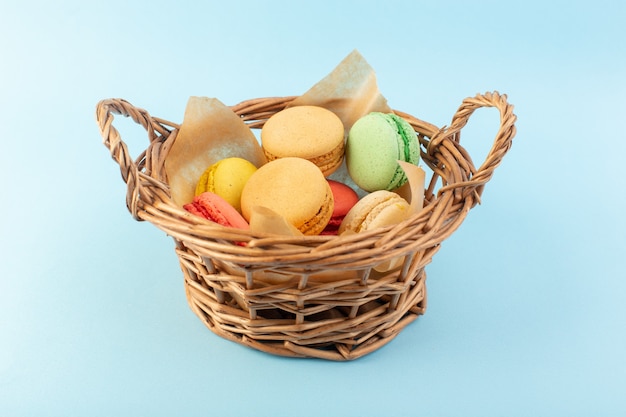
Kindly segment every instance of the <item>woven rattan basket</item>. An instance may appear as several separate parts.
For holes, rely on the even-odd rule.
[[[171,201],[163,163],[178,132],[179,125],[157,118],[121,99],[109,99],[98,102],[96,116],[104,143],[119,166],[127,188],[126,204],[134,219],[150,222],[174,239],[184,279],[185,292],[191,309],[212,331],[224,338],[271,354],[293,357],[313,357],[339,361],[355,359],[374,351],[390,341],[406,326],[426,311],[425,268],[444,240],[458,228],[470,210],[479,202],[484,187],[510,147],[515,131],[515,117],[505,95],[493,92],[475,96],[464,100],[447,128],[440,128],[399,111],[395,112],[411,123],[419,137],[422,159],[432,172],[426,183],[424,211],[396,226],[348,236],[309,236],[296,238],[272,235],[256,235],[249,231],[221,227],[199,218],[191,219]],[[500,112],[500,125],[493,144],[483,164],[477,169],[459,141],[461,131],[474,111],[483,107],[494,107]],[[270,116],[286,107],[295,97],[250,99],[231,108],[253,129],[261,128]],[[117,129],[113,127],[114,114],[130,117],[148,131],[149,146],[137,159],[132,159]],[[373,269],[379,262],[404,256],[404,262],[400,267],[381,273]],[[269,284],[255,279],[256,273],[269,272],[287,277],[282,284]],[[334,271],[353,272],[349,279],[329,280]],[[315,280],[323,274],[326,280]]]

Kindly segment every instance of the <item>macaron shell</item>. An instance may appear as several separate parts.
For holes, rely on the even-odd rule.
[[[214,193],[218,195],[224,199],[238,211],[241,211],[241,193],[250,176],[257,170],[257,167],[250,162],[244,159],[235,157],[220,160],[207,168],[199,180],[194,194],[198,195],[206,191]]]
[[[339,234],[347,231],[360,232],[386,226],[396,224],[408,218],[410,214],[410,206],[408,202],[398,195],[390,191],[384,190],[379,190],[365,196],[348,212],[339,228]]]
[[[419,148],[417,140],[417,136],[411,126],[405,120],[394,114],[389,114],[373,112],[357,120],[350,130],[347,141],[345,155],[348,172],[355,183],[364,190],[370,192],[380,190],[393,190],[406,182],[406,177],[397,160],[406,161],[412,163],[417,163],[419,159]]]
[[[408,122],[396,114],[390,113],[384,115],[396,130],[397,134],[398,147],[401,157],[399,160],[413,164],[418,164],[420,155],[419,148],[416,132]],[[391,190],[395,189],[406,183],[407,179],[406,174],[400,165],[398,165],[394,176],[388,185],[386,189]]]
[[[400,156],[395,132],[392,127],[380,113],[371,113],[356,121],[350,130],[347,141],[345,157],[348,170],[351,177],[358,186],[368,192],[385,189],[395,174],[397,167],[397,161]]]
[[[294,106],[283,110],[270,117],[264,125],[261,131],[261,141],[262,147],[268,161],[286,157],[297,157],[309,160],[319,167],[326,176],[330,175],[340,166],[343,159],[345,144],[344,127],[339,117],[329,110],[316,106]]]
[[[242,192],[241,200],[242,214],[249,222],[254,206],[266,207],[282,216],[291,224],[298,228],[302,233],[310,235],[320,233],[325,227],[332,215],[334,203],[330,186],[317,166],[306,159],[291,157],[285,157],[267,163],[258,169],[249,179]]]
[[[335,180],[328,180],[328,182],[332,192],[334,201],[333,217],[341,216],[345,216],[352,207],[358,202],[359,198],[356,192],[348,186]]]
[[[183,206],[188,212],[227,227],[231,227],[243,229],[248,229],[249,225],[239,212],[226,201],[218,195],[210,192],[205,192],[193,198],[195,199],[190,203]]]
[[[328,179],[328,182],[333,195],[334,207],[331,218],[321,234],[330,234],[334,235],[338,234],[338,229],[349,210],[359,201],[359,196],[352,188],[340,182]]]
[[[382,204],[374,208],[364,220],[361,226],[361,230],[370,230],[399,223],[407,218],[410,212],[409,207],[409,203],[402,199],[395,199],[387,202],[387,204]]]

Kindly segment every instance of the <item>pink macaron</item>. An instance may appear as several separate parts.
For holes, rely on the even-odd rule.
[[[183,206],[184,209],[191,213],[227,227],[231,227],[243,229],[249,229],[249,224],[237,210],[224,199],[218,195],[211,192],[204,192],[194,197],[192,202]]]

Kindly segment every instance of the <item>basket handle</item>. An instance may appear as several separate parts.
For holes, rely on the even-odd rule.
[[[449,127],[438,131],[431,139],[428,147],[445,148],[451,149],[449,153],[456,153],[460,165],[465,167],[470,175],[454,175],[450,182],[439,189],[439,194],[452,189],[455,193],[455,197],[463,198],[469,193],[474,193],[477,198],[474,204],[479,203],[484,186],[491,178],[495,169],[500,163],[512,144],[512,140],[516,132],[515,123],[516,117],[513,111],[513,106],[507,102],[507,96],[496,92],[489,92],[484,94],[479,94],[473,97],[465,99],[455,114]],[[467,123],[471,116],[478,108],[496,107],[500,114],[500,126],[490,150],[481,166],[476,170],[471,164],[471,159],[465,150],[459,146],[449,146],[451,142],[459,143],[461,130]]]
[[[145,172],[147,150],[142,152],[136,160],[132,160],[127,146],[122,139],[117,129],[113,126],[114,114],[130,117],[137,123],[144,127],[148,133],[150,143],[161,139],[162,135],[168,136],[170,132],[161,124],[150,116],[146,110],[135,107],[127,101],[122,99],[106,99],[99,102],[96,107],[96,119],[104,144],[109,150],[113,159],[118,163],[122,178],[127,185],[126,206],[136,220],[142,220],[139,216],[139,206],[142,184],[142,180],[146,180],[165,190],[164,186],[150,176],[150,172]]]

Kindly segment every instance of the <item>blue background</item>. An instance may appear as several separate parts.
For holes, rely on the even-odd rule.
[[[0,293],[0,416],[307,416],[330,415],[359,416],[626,416],[626,221],[625,138],[626,90],[626,3],[619,1],[458,1],[316,2],[188,1],[34,1],[0,2],[0,167],[2,175]],[[376,71],[379,87],[392,106],[440,126],[447,125],[463,98],[494,89],[507,94],[519,119],[513,147],[485,189],[483,200],[428,265],[429,310],[387,346],[355,362],[339,363],[274,357],[221,339],[204,327],[187,306],[173,241],[152,225],[133,221],[124,204],[125,190],[118,168],[103,145],[95,122],[95,105],[102,98],[121,97],[159,117],[180,123],[189,95],[206,95],[232,105],[248,98],[302,94],[356,47]],[[478,162],[490,146],[499,123],[496,111],[479,110],[464,131],[462,140]],[[142,128],[118,117],[115,123],[136,156],[148,143]]]

